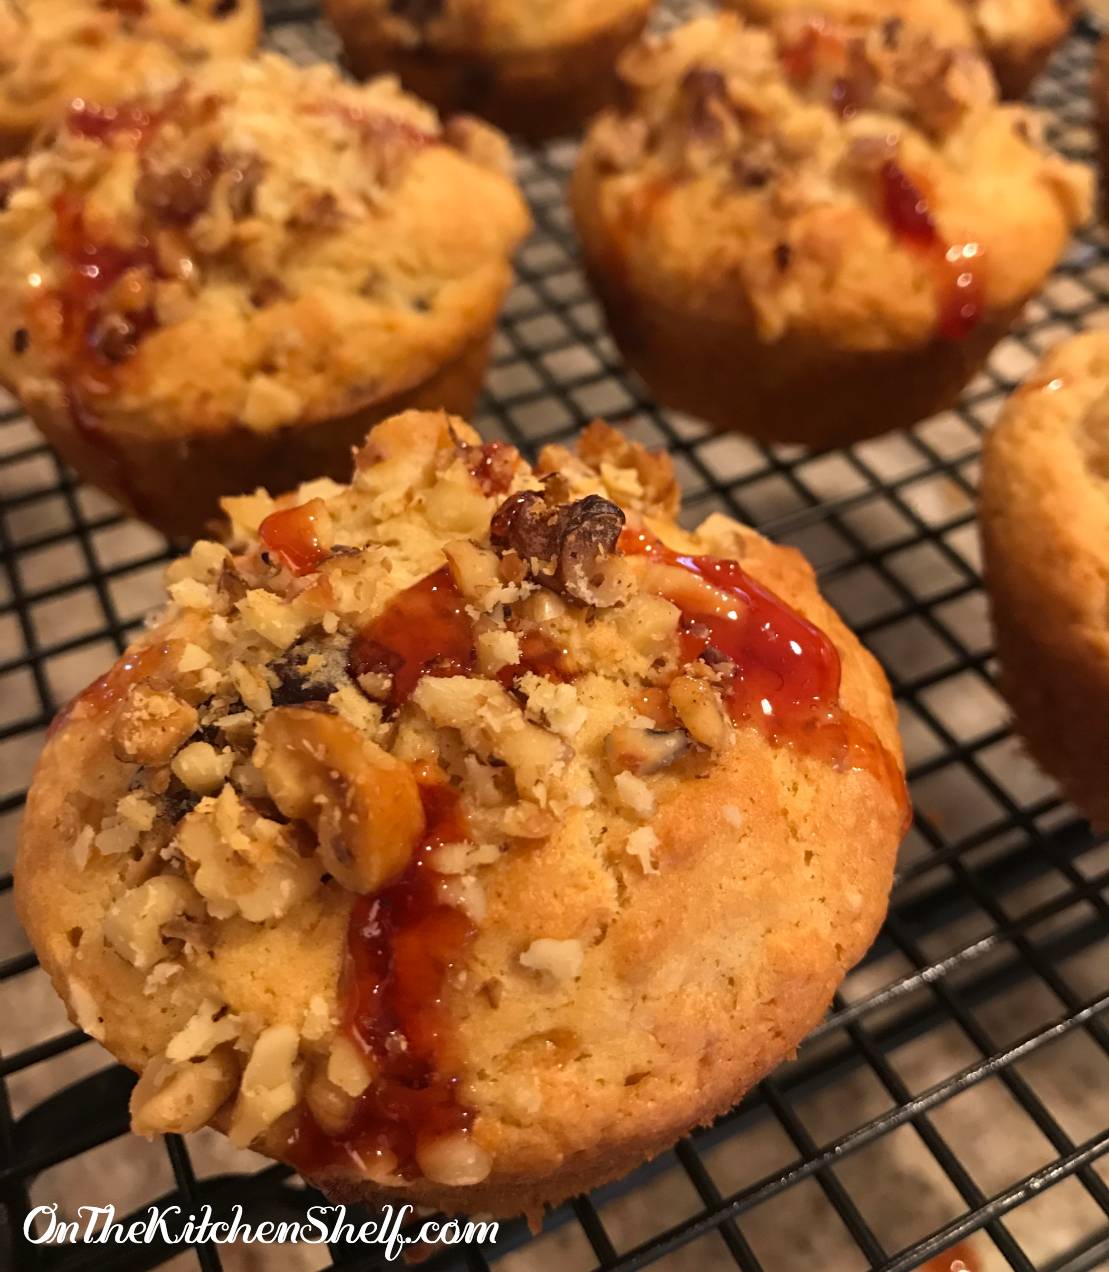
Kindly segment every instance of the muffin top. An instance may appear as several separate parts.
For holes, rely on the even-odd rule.
[[[1006,555],[992,554],[992,568],[1020,580],[1019,586],[1006,586],[1005,597],[1025,596],[1038,621],[1081,631],[1085,655],[1100,660],[1109,673],[1109,421],[1109,332],[1095,331],[1077,336],[1053,348],[1010,399],[987,439],[983,457],[981,512],[988,535],[1007,549]]]
[[[655,0],[328,0],[333,8],[342,7],[349,19],[375,25],[383,38],[408,48],[422,47],[471,53],[482,52],[492,55],[535,50],[576,42],[649,10]]]
[[[213,54],[245,54],[256,44],[261,21],[258,0],[17,0],[9,0],[0,10],[0,129],[26,133],[59,113],[69,99],[82,96],[106,101],[160,87]]]
[[[892,702],[878,667],[820,597],[804,558],[716,514],[691,535],[674,524],[677,488],[669,463],[594,423],[574,453],[552,446],[533,472],[510,445],[485,444],[459,419],[412,411],[376,427],[359,454],[350,486],[320,480],[276,500],[263,493],[228,500],[233,546],[202,542],[168,571],[170,606],[112,670],[68,707],[54,727],[30,797],[16,878],[20,917],[77,1021],[143,1076],[131,1108],[138,1129],[174,1127],[200,1059],[216,1055],[235,1078],[220,1094],[217,1124],[329,1183],[359,1175],[408,1188],[407,1198],[506,1210],[531,1197],[578,1191],[581,1162],[676,1134],[725,1107],[820,1016],[837,981],[868,945],[880,921],[906,806]]]
[[[69,398],[116,432],[170,436],[221,430],[238,423],[257,431],[348,413],[421,381],[491,323],[510,276],[509,256],[529,224],[526,209],[508,173],[509,152],[500,133],[464,117],[441,124],[434,112],[386,78],[358,87],[323,65],[302,69],[272,54],[254,60],[211,62],[163,93],[111,106],[75,101],[50,142],[0,170],[5,198],[0,220],[0,295],[4,296],[0,378],[22,398],[55,405]]]
[[[728,5],[749,17],[768,22],[784,15],[820,13],[839,20],[863,19],[867,20],[902,19],[928,32],[941,43],[982,48],[987,53],[1050,44],[1064,35],[1068,23],[1067,5],[1059,0],[727,0]]]
[[[896,21],[879,26],[800,17],[755,30],[731,15],[704,18],[627,51],[620,63],[625,105],[599,118],[588,136],[575,179],[575,211],[591,252],[612,275],[682,311],[692,306],[729,322],[749,313],[765,339],[777,339],[790,330],[847,348],[875,349],[967,335],[982,315],[1019,304],[1037,287],[1090,206],[1090,174],[1044,149],[1036,119],[1024,107],[998,104],[990,70],[976,53],[943,47]]]

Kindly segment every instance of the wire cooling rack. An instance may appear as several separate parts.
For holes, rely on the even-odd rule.
[[[790,1272],[947,1268],[957,1256],[974,1272],[1080,1272],[1109,1264],[1109,1067],[1106,990],[1109,845],[1099,842],[1020,752],[995,689],[972,510],[980,439],[1006,394],[1046,347],[1074,330],[1109,319],[1109,263],[1100,231],[1079,238],[1053,279],[966,394],[962,407],[902,434],[822,456],[710,434],[693,422],[658,409],[622,368],[578,268],[563,195],[573,146],[521,153],[519,170],[539,228],[522,252],[479,425],[531,453],[601,413],[675,456],[690,522],[724,508],[811,556],[829,596],[884,663],[900,704],[916,818],[902,853],[889,919],[877,944],[795,1060],[762,1082],[736,1110],[631,1177],[553,1212],[538,1239],[517,1222],[503,1225],[496,1245],[434,1252],[426,1267],[538,1272],[657,1267],[683,1272],[730,1268]],[[212,1132],[148,1143],[127,1134],[126,1100],[133,1079],[67,1023],[13,916],[10,872],[0,882],[0,1268],[70,1270],[375,1267],[381,1255],[353,1248],[33,1246],[21,1236],[28,1207],[53,1202],[70,1218],[79,1206],[114,1203],[122,1217],[158,1202],[222,1214],[238,1203],[248,1219],[295,1219],[315,1200],[285,1168],[231,1148]],[[56,706],[100,672],[158,599],[166,544],[77,482],[13,408],[0,413],[0,865],[9,871],[23,791]],[[1080,31],[1056,57],[1036,96],[1053,113],[1055,142],[1076,158],[1091,157],[1086,90],[1093,42]],[[272,8],[269,41],[295,57],[335,56],[335,45],[314,8]]]

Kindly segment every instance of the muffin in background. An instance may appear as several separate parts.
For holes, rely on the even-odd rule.
[[[546,0],[324,0],[324,9],[342,39],[351,68],[362,76],[391,71],[399,75],[405,87],[447,112],[465,111],[479,114],[509,132],[534,141],[578,131],[592,114],[611,102],[616,88],[614,65],[620,52],[641,34],[655,0],[566,0],[558,5]]]
[[[275,500],[263,492],[230,500],[232,548],[203,541],[168,570],[170,605],[106,675],[70,703],[53,726],[28,799],[15,872],[18,915],[73,1019],[141,1077],[131,1097],[132,1127],[145,1135],[205,1125],[292,1165],[336,1201],[386,1202],[541,1219],[542,1208],[623,1174],[730,1107],[821,1019],[838,984],[876,936],[908,810],[894,705],[880,668],[823,598],[804,557],[717,513],[690,532],[676,524],[678,489],[671,463],[594,422],[571,451],[550,446],[533,471],[509,445],[486,443],[459,418],[415,411],[379,424],[358,454],[349,486],[317,481]]]
[[[510,256],[530,225],[502,136],[476,119],[446,121],[387,78],[359,87],[322,64],[304,70],[269,54],[248,62],[213,62],[161,95],[106,108],[75,103],[49,145],[7,164],[0,227],[0,377],[70,464],[137,514],[171,535],[198,535],[218,511],[218,497],[266,485],[280,491],[310,477],[347,472],[350,452],[372,422],[413,404],[471,410],[482,381],[493,325],[512,274]]]
[[[12,0],[0,6],[0,152],[5,156],[24,149],[37,129],[54,121],[74,97],[105,103],[160,89],[210,57],[243,55],[255,48],[261,27],[260,0],[69,0]]]
[[[724,4],[753,21],[773,22],[787,16],[820,15],[841,21],[905,21],[931,36],[940,45],[977,49],[990,62],[1004,97],[1015,99],[1023,97],[1069,29],[1071,18],[1070,0],[987,0],[969,3],[965,0],[723,0]]]
[[[1044,148],[1035,117],[1018,105],[998,105],[992,75],[977,54],[943,48],[905,26],[887,29],[799,19],[761,30],[725,15],[704,18],[629,50],[622,59],[623,105],[598,117],[589,131],[574,174],[570,198],[585,260],[621,351],[662,403],[765,440],[831,447],[909,425],[950,406],[1059,258],[1073,229],[1090,214],[1090,173]]]
[[[1059,783],[1066,796],[1099,828],[1109,828],[1109,783],[1106,779],[1106,756],[1109,750],[1109,345],[1109,331],[1078,335],[1049,352],[1012,397],[985,441],[978,509],[985,573],[1000,666],[1000,686],[1014,713],[1015,725],[1033,758]]]

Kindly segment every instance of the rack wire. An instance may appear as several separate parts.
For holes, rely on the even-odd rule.
[[[520,176],[537,221],[502,321],[479,427],[532,453],[601,414],[674,455],[691,523],[720,508],[807,552],[830,598],[884,663],[900,708],[915,809],[883,934],[796,1058],[763,1081],[734,1111],[625,1180],[555,1210],[537,1239],[519,1222],[503,1224],[495,1246],[441,1248],[425,1266],[512,1272],[718,1268],[900,1272],[962,1258],[972,1272],[1083,1272],[1109,1262],[1109,1031],[1106,1024],[1109,845],[1098,840],[1021,753],[996,690],[972,513],[980,438],[1006,395],[1044,349],[1072,331],[1109,320],[1109,263],[1101,230],[1081,235],[1044,291],[966,393],[960,408],[901,434],[822,456],[715,434],[656,405],[623,369],[577,265],[563,194],[575,147],[564,143],[519,154]],[[22,1234],[29,1207],[56,1200],[65,1216],[107,1200],[137,1215],[153,1202],[224,1215],[240,1204],[247,1219],[295,1219],[319,1199],[285,1168],[233,1150],[211,1133],[147,1144],[128,1135],[126,1103],[133,1078],[68,1024],[16,923],[8,872],[0,877],[0,1267],[61,1272],[149,1268],[378,1267],[383,1258],[363,1246],[264,1253],[217,1247],[33,1245]],[[0,868],[10,870],[20,806],[45,729],[57,706],[105,667],[157,600],[167,544],[76,481],[13,406],[0,415]],[[1080,28],[1055,58],[1035,97],[1050,112],[1054,142],[1073,158],[1091,158],[1087,95],[1093,33]],[[296,58],[335,57],[336,47],[313,5],[272,4],[268,40]]]

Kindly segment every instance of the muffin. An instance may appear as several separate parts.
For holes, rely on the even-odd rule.
[[[371,424],[407,406],[471,410],[483,377],[495,317],[512,276],[510,255],[530,224],[524,203],[509,174],[505,139],[480,121],[460,117],[441,124],[435,112],[384,79],[358,87],[321,64],[304,70],[272,54],[248,62],[212,62],[160,95],[104,109],[75,102],[51,143],[0,170],[4,209],[0,214],[0,378],[77,472],[169,535],[197,535],[218,512],[218,498],[263,484],[282,491],[311,476],[348,474],[350,452]]]
[[[408,88],[446,111],[473,111],[514,133],[535,141],[578,130],[590,116],[612,100],[616,84],[614,65],[619,53],[643,32],[653,0],[526,0],[326,0],[323,7],[342,39],[350,66],[362,76],[393,70]]]
[[[974,53],[942,48],[906,27],[840,26],[824,20],[785,22],[765,31],[725,15],[698,20],[627,52],[620,64],[625,106],[602,115],[590,130],[573,177],[571,199],[584,257],[623,355],[663,403],[765,440],[831,447],[913,423],[950,405],[1059,257],[1073,227],[1089,215],[1090,174],[1044,150],[1033,117],[1020,106],[998,106],[989,69]]]
[[[986,579],[1000,664],[1000,686],[1013,711],[1017,728],[1033,758],[1059,783],[1065,793],[1099,828],[1109,828],[1109,791],[1105,761],[1109,740],[1109,332],[1097,331],[1074,337],[1049,353],[1010,400],[985,444],[979,507]]]
[[[1071,9],[1069,0],[948,0],[724,0],[727,5],[754,21],[772,22],[785,15],[821,14],[838,20],[905,21],[932,35],[940,44],[978,49],[989,61],[1005,98],[1022,98],[1069,29]]]
[[[5,50],[0,65],[0,154],[8,155],[23,149],[40,126],[55,121],[73,97],[104,103],[164,87],[209,57],[249,54],[257,42],[261,24],[259,0],[79,0],[12,0],[0,7],[0,46]]]
[[[725,1109],[800,1042],[881,923],[907,807],[893,705],[881,671],[820,596],[804,558],[717,514],[690,534],[677,526],[672,468],[597,422],[573,453],[550,447],[533,473],[515,452],[442,413],[408,413],[378,425],[358,455],[349,487],[321,479],[275,501],[263,492],[228,500],[232,547],[204,540],[169,570],[170,606],[108,673],[70,704],[54,724],[29,797],[16,870],[17,908],[36,950],[76,1022],[141,1075],[132,1100],[133,1128],[146,1134],[216,1125],[234,1140],[291,1163],[336,1200],[394,1200],[469,1212],[528,1213],[625,1172]]]

